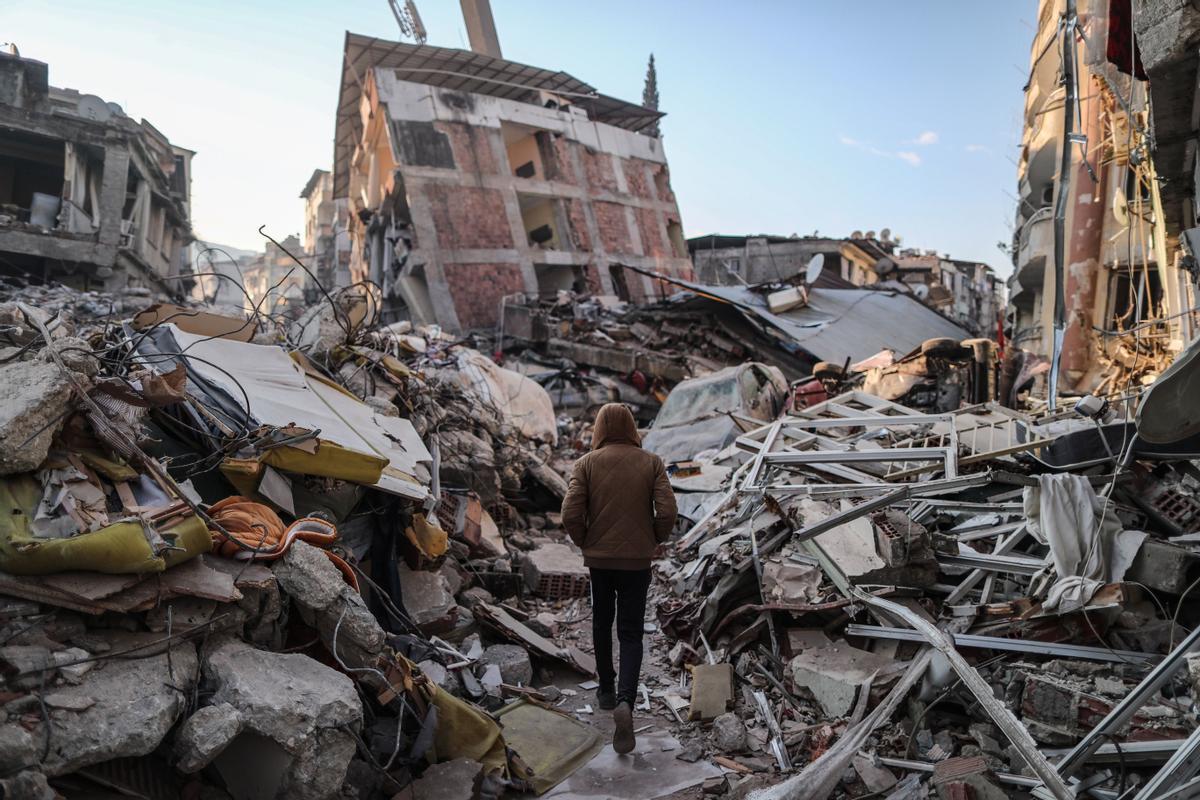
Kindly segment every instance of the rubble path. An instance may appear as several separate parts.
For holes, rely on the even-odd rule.
[[[688,745],[696,741],[698,747],[704,735],[698,723],[676,722],[667,711],[661,699],[653,696],[655,692],[678,684],[677,673],[670,668],[669,653],[671,642],[654,621],[653,603],[648,603],[645,623],[654,630],[645,636],[642,682],[651,696],[651,707],[648,711],[640,707],[634,710],[634,726],[638,739],[637,749],[630,756],[616,756],[610,745],[614,727],[612,712],[598,709],[594,689],[580,686],[591,686],[594,681],[580,680],[582,676],[570,669],[548,667],[549,685],[558,689],[563,695],[555,707],[594,728],[604,739],[605,747],[591,762],[561,785],[543,796],[557,800],[594,800],[598,797],[652,798],[656,800],[696,800],[708,796],[702,784],[663,794],[653,794],[658,785],[670,782],[670,776],[647,777],[647,773],[678,772],[685,775],[692,770],[692,764],[678,756],[687,755]],[[557,640],[570,643],[589,653],[594,652],[590,609],[585,598],[564,606],[556,615],[568,616],[562,612],[583,611],[582,616],[562,624]],[[508,800],[527,798],[526,794],[511,792],[503,796]],[[543,602],[538,605],[552,607],[557,604]],[[698,758],[704,751],[692,748]],[[614,658],[618,651],[614,633]]]

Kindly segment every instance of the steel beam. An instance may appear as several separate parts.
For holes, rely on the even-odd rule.
[[[1018,652],[1095,661],[1108,661],[1127,664],[1132,661],[1157,661],[1162,656],[1135,651],[1113,650],[1106,648],[983,635],[965,634],[949,634],[957,647],[975,648]],[[918,632],[913,630],[870,625],[851,624],[846,627],[844,635],[871,638],[922,642],[926,639]]]

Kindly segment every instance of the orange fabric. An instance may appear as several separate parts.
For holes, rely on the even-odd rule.
[[[339,538],[333,523],[316,517],[304,517],[286,526],[272,508],[235,494],[211,506],[208,513],[213,522],[221,526],[228,535],[215,528],[209,528],[213,541],[213,553],[227,557],[244,560],[275,560],[284,555],[295,540],[302,540],[322,549],[350,586],[358,590],[357,578],[349,564],[327,548]]]

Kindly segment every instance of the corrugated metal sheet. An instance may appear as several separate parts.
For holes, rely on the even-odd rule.
[[[361,123],[358,107],[362,81],[370,68],[393,68],[407,80],[456,91],[469,92],[522,101],[536,99],[532,92],[542,90],[567,95],[574,104],[587,109],[589,118],[636,132],[644,130],[665,115],[657,111],[601,94],[593,87],[564,72],[547,70],[465,50],[383,40],[346,32],[335,133],[334,176],[333,197],[344,197],[348,191],[349,159],[361,135]]]
[[[772,314],[767,307],[765,295],[745,286],[713,286],[658,275],[631,267],[626,267],[685,288],[700,296],[735,306],[752,321],[764,323],[819,360],[840,364],[849,357],[853,363],[862,360],[887,347],[903,355],[915,350],[927,339],[944,337],[960,340],[972,337],[968,331],[910,296],[901,292],[866,289],[810,288],[807,306],[779,314]]]

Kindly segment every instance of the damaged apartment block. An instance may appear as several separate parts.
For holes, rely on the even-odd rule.
[[[660,293],[654,278],[622,270],[624,264],[670,276],[691,277],[691,269],[661,141],[650,133],[662,113],[605,96],[570,75],[522,65],[480,53],[390,42],[347,33],[336,133],[333,198],[348,200],[352,280],[372,279],[383,288],[385,322],[405,318],[458,331],[495,327],[506,296],[523,295],[553,299],[563,289],[613,295],[636,303]]]
[[[0,52],[0,275],[17,276],[42,282],[53,280],[81,289],[147,288],[176,295],[189,291],[187,252],[192,237],[189,219],[190,165],[193,152],[172,144],[147,121],[135,122],[118,107],[95,96],[49,86],[47,64]]]

